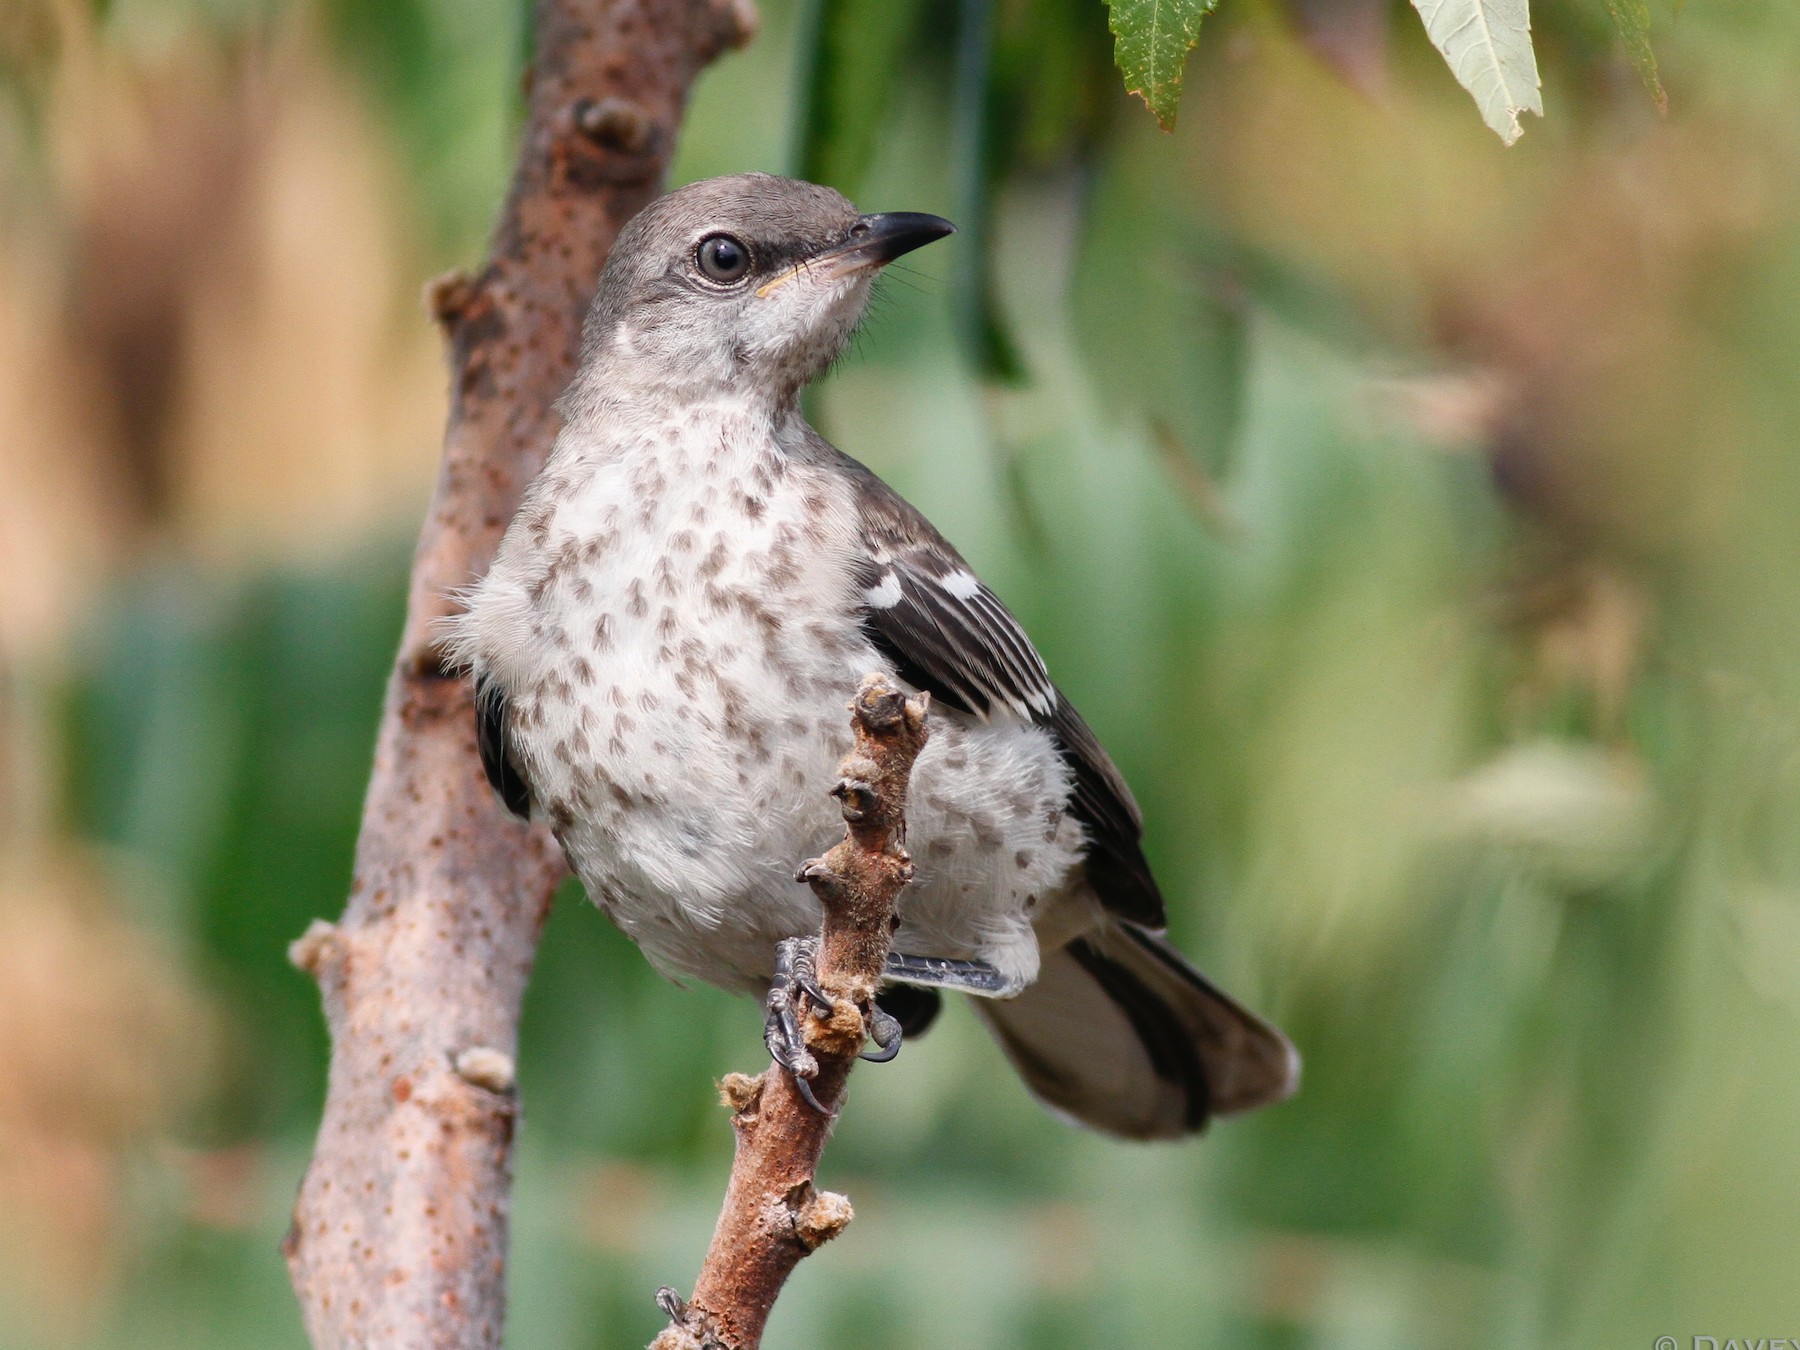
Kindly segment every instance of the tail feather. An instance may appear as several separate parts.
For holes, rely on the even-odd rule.
[[[974,1005],[1034,1094],[1049,1105],[1099,1130],[1131,1138],[1173,1138],[1202,1129],[1210,1117],[1245,1111],[1283,1099],[1298,1086],[1299,1058],[1282,1033],[1223,994],[1163,941],[1128,924],[1117,923],[1045,956],[1037,981],[1013,1000],[976,999]]]

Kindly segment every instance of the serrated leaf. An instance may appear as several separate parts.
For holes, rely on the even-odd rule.
[[[1173,129],[1182,86],[1187,53],[1197,44],[1202,19],[1215,8],[1217,0],[1109,0],[1109,26],[1115,38],[1115,61],[1125,79],[1127,91],[1141,97],[1165,131]]]
[[[1456,78],[1474,98],[1487,125],[1509,146],[1523,133],[1518,115],[1527,111],[1543,116],[1539,76],[1532,46],[1527,0],[1413,0],[1432,42],[1446,60]]]
[[[1645,0],[1606,0],[1606,8],[1613,19],[1628,58],[1661,111],[1667,112],[1667,96],[1661,84],[1657,60],[1649,41],[1650,16]]]

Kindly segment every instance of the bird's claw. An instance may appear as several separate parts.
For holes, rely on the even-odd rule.
[[[810,1083],[819,1071],[817,1060],[807,1048],[800,1018],[802,999],[809,1001],[820,1014],[830,1017],[838,1003],[819,983],[816,969],[818,938],[810,937],[783,939],[776,947],[776,966],[766,1002],[765,1042],[773,1060],[790,1074],[797,1092],[810,1108],[827,1117],[833,1114],[818,1099]],[[876,1004],[868,1015],[868,1029],[877,1049],[860,1055],[868,1062],[885,1063],[899,1055],[903,1036],[901,1022]]]
[[[774,1062],[789,1073],[801,1098],[820,1115],[832,1115],[815,1096],[810,1081],[818,1072],[819,1064],[806,1045],[799,1015],[801,997],[808,999],[829,1016],[836,1003],[819,984],[816,974],[817,938],[788,938],[777,944],[775,974],[767,996],[764,1041]]]
[[[875,1051],[862,1053],[859,1058],[872,1063],[885,1063],[894,1059],[900,1052],[902,1041],[902,1026],[900,1022],[877,1005],[873,1009],[868,1020],[870,1037],[879,1049]]]
[[[819,1115],[829,1118],[834,1114],[821,1103],[814,1093],[808,1077],[793,1073],[792,1080],[797,1093],[808,1106]]]
[[[803,972],[795,974],[794,986],[811,1001],[820,1015],[828,1018],[835,1012],[837,1005],[836,1001],[812,975]]]

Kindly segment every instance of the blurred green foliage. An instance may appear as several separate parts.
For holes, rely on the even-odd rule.
[[[849,1235],[802,1268],[776,1311],[770,1344],[909,1348],[1647,1346],[1657,1335],[1784,1336],[1800,1323],[1790,1216],[1800,1196],[1800,830],[1800,477],[1789,439],[1800,406],[1799,17],[1787,5],[1689,2],[1663,60],[1675,121],[1647,126],[1642,90],[1614,82],[1604,13],[1543,21],[1552,119],[1508,159],[1441,82],[1417,33],[1393,39],[1384,109],[1307,63],[1308,28],[1271,3],[1210,19],[1179,138],[1161,138],[1112,83],[1099,2],[767,3],[759,43],[702,78],[675,178],[796,163],[876,209],[946,210],[977,227],[890,277],[854,359],[815,397],[821,425],[923,506],[1014,607],[1138,790],[1179,943],[1292,1032],[1308,1061],[1298,1098],[1184,1147],[1131,1148],[1071,1131],[1035,1108],[961,1009],[891,1067],[860,1073],[825,1173],[859,1208]],[[190,1143],[258,1152],[255,1221],[234,1229],[186,1216],[148,1168],[134,1197],[133,1261],[95,1343],[185,1347],[301,1344],[277,1246],[317,1114],[325,1050],[314,988],[285,963],[285,943],[340,905],[407,561],[400,528],[342,563],[240,577],[169,561],[141,573],[92,619],[64,705],[67,820],[126,859],[142,921],[175,941],[223,1012],[225,1068]],[[708,990],[670,987],[570,888],[552,914],[525,1013],[511,1343],[521,1347],[642,1345],[659,1323],[650,1292],[690,1278],[714,1218],[731,1146],[709,1080],[760,1060],[758,1010]],[[420,252],[472,257],[502,185],[523,29],[517,5],[329,0],[318,13],[386,108],[434,232]],[[1466,364],[1499,372],[1507,398],[1446,380]],[[183,7],[169,0],[116,0],[110,22]],[[1747,155],[1746,178],[1709,179],[1723,144]]]

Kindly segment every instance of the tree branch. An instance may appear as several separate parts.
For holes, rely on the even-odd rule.
[[[722,1212],[690,1302],[664,1288],[657,1299],[672,1321],[650,1350],[755,1350],[784,1281],[802,1258],[842,1231],[853,1215],[847,1198],[814,1188],[816,1169],[855,1058],[866,1042],[868,1021],[889,951],[896,897],[914,874],[904,847],[906,794],[913,762],[926,741],[927,694],[908,699],[880,675],[865,678],[851,707],[855,746],[842,762],[837,788],[847,826],[845,840],[803,866],[797,879],[811,883],[824,911],[818,966],[819,982],[836,1003],[829,1016],[815,1009],[801,1020],[806,1043],[819,1065],[812,1092],[833,1115],[825,1117],[801,1099],[790,1074],[773,1064],[758,1078],[732,1073],[720,1086],[733,1115],[737,1150]]]
[[[292,960],[319,980],[333,1044],[325,1114],[284,1249],[312,1342],[320,1346],[499,1346],[501,1338],[513,1136],[519,1111],[512,1077],[519,1011],[539,932],[564,865],[547,834],[512,823],[494,804],[475,756],[470,689],[440,662],[435,633],[455,590],[480,575],[557,429],[553,403],[573,373],[584,311],[617,230],[658,191],[690,83],[714,56],[749,39],[756,20],[747,0],[538,0],[528,114],[513,181],[483,271],[435,282],[427,297],[450,342],[454,385],[441,474],[414,560],[408,614],[384,709],[347,909],[337,925],[317,921],[292,949]]]

